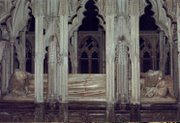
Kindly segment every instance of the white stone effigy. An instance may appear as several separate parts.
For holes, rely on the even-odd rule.
[[[69,74],[68,79],[68,95],[67,95],[70,100],[72,99],[78,101],[79,99],[88,100],[88,101],[92,99],[95,100],[105,100],[106,98],[106,78],[105,74]],[[35,97],[34,94],[35,85],[34,82],[34,75],[30,73],[22,71],[18,69],[16,69],[10,81],[9,92],[3,99],[5,100],[28,101],[33,101]],[[44,99],[47,100],[48,100],[48,75],[46,74],[43,75],[44,89],[43,93],[44,95]]]
[[[71,74],[69,75],[68,90],[68,96],[71,97],[78,97],[82,99],[94,99],[92,98],[99,99],[105,99],[106,97],[106,78],[105,74]]]
[[[173,86],[173,82],[170,76],[166,76],[162,78],[162,73],[161,71],[157,71],[149,70],[149,71],[145,73],[141,73],[141,102],[144,103],[175,103],[176,101],[174,94]]]

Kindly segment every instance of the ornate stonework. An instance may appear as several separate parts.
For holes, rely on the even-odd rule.
[[[99,121],[139,121],[141,116],[143,122],[148,114],[145,112],[149,108],[153,110],[151,106],[147,108],[142,106],[144,104],[153,105],[160,104],[161,110],[150,117],[152,119],[165,120],[167,116],[171,117],[169,113],[164,114],[163,107],[169,103],[178,107],[180,91],[179,88],[180,83],[179,78],[180,45],[180,3],[176,0],[0,0],[0,106],[2,101],[18,101],[22,102],[27,101],[43,104],[35,108],[35,121],[62,121],[60,117],[64,117],[63,122],[68,121],[68,118],[75,118],[79,121],[84,121],[94,122],[93,117]],[[68,104],[74,101],[79,102],[90,102],[97,103],[97,112],[89,111],[89,104],[85,105],[85,111],[81,112],[72,113],[72,109],[68,108]],[[7,114],[1,114],[5,117],[12,116],[12,121],[23,121],[23,118],[18,117],[23,113],[12,114],[8,112]],[[147,16],[153,20],[148,19],[144,26],[150,27],[154,24],[157,28],[140,30],[142,23],[145,23],[141,19]],[[106,103],[105,107],[101,108],[100,102]],[[179,109],[172,107],[172,111],[176,110],[178,113]],[[48,106],[42,106],[47,103]],[[63,112],[59,112],[62,108]]]

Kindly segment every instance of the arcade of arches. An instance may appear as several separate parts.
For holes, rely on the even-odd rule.
[[[0,121],[36,121],[87,122],[103,122],[107,121],[112,122],[135,121],[180,121],[179,117],[180,113],[180,62],[179,64],[180,56],[180,31],[180,2],[176,0],[0,0],[0,102],[0,117]],[[3,108],[9,106],[18,110],[18,113],[8,108]],[[24,112],[22,110],[26,111],[25,116],[21,117]]]

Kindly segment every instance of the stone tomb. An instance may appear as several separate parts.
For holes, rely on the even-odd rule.
[[[98,100],[105,101],[106,93],[106,78],[105,74],[69,74],[68,79],[69,79],[68,84],[68,98],[71,100],[90,100],[88,101],[94,100]],[[7,100],[11,100],[22,101],[26,100],[33,101],[34,99],[34,75],[27,72],[22,71],[18,69],[16,69],[10,81],[9,93],[2,99]],[[44,96],[45,100],[47,99],[48,95],[48,75],[46,74],[44,74]]]

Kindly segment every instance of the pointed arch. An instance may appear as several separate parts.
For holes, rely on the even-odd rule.
[[[78,7],[77,5],[76,14],[72,15],[72,16],[69,20],[69,28],[70,26],[69,33],[69,38],[71,38],[74,32],[77,31],[78,31],[78,27],[82,24],[82,20],[85,18],[84,14],[83,14],[86,10],[85,6],[88,1],[89,0],[82,0],[80,4],[79,5]],[[98,14],[97,16],[98,20],[99,18],[100,24],[105,30],[105,21],[103,15]],[[96,0],[94,5],[97,7],[97,10],[99,6],[98,5],[97,3],[96,5]]]
[[[152,5],[152,9],[154,12],[154,17],[156,21],[156,24],[165,32],[166,36],[169,36],[170,34],[170,30],[171,20],[167,15],[165,8],[163,7],[164,3],[164,1],[162,0],[149,0],[149,1]]]

